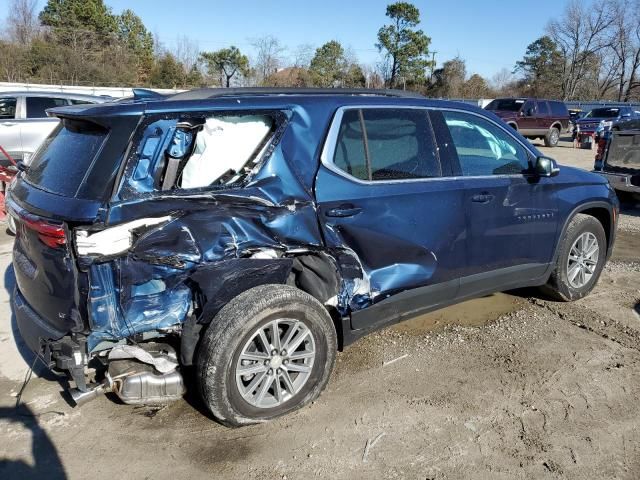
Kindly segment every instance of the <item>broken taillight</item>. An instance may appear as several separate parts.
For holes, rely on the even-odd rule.
[[[52,248],[56,248],[66,243],[66,235],[62,224],[52,223],[36,216],[25,212],[19,212],[19,216],[20,220],[24,226],[36,232],[40,240],[46,245]]]

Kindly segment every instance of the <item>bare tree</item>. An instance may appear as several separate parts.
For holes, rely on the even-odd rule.
[[[628,6],[627,15],[629,16],[631,28],[629,34],[629,75],[624,96],[624,101],[630,101],[633,93],[636,89],[640,87],[640,79],[638,79],[638,72],[640,69],[640,0],[635,0],[630,9]]]
[[[40,26],[37,13],[37,0],[12,0],[9,9],[9,13],[7,19],[7,31],[9,39],[14,42],[21,45],[29,45],[39,32]]]
[[[200,52],[199,44],[195,41],[185,35],[177,37],[174,48],[172,52],[175,58],[184,66],[185,72],[188,72],[192,70],[194,66],[197,66]]]
[[[271,35],[250,39],[251,44],[255,50],[255,71],[257,83],[263,85],[268,78],[277,71],[283,64],[283,55],[286,49],[277,38]]]
[[[592,55],[609,46],[608,29],[614,24],[615,16],[610,9],[610,2],[593,2],[588,4],[574,0],[570,1],[560,19],[551,21],[547,27],[547,32],[559,48],[564,58],[564,63],[562,83],[562,95],[565,100],[574,98],[591,60]]]
[[[297,46],[293,53],[292,60],[293,66],[299,68],[309,68],[312,59],[315,53],[316,48],[310,44],[302,44]]]

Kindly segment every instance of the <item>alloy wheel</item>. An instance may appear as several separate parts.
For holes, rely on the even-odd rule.
[[[272,408],[287,402],[302,389],[310,377],[316,354],[315,344],[312,333],[302,321],[291,319],[277,319],[259,327],[251,334],[250,338],[244,345],[236,363],[235,371],[236,385],[242,397],[252,406],[260,408]]]
[[[599,253],[599,245],[596,236],[590,232],[585,232],[578,237],[573,244],[570,250],[567,265],[567,277],[570,285],[574,288],[582,288],[589,282],[595,273],[598,261]]]

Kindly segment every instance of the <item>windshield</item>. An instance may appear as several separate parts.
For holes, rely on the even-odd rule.
[[[614,118],[618,117],[619,113],[619,108],[598,108],[590,111],[584,118]]]
[[[65,119],[58,126],[42,144],[35,154],[26,172],[25,177],[28,182],[46,191],[70,197],[76,197],[80,188],[83,184],[87,175],[108,134],[107,130],[92,123]]]
[[[491,110],[513,111],[515,112],[519,111],[525,103],[525,99],[496,99],[489,103],[484,109]]]

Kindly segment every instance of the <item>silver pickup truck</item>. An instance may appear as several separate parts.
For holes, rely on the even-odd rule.
[[[59,119],[46,117],[46,110],[50,108],[75,104],[98,103],[109,101],[111,97],[100,97],[88,95],[37,91],[24,91],[20,92],[0,92],[0,145],[12,158],[28,163],[31,156],[43,141],[53,130],[58,123]],[[0,164],[4,165],[9,160],[0,155]]]
[[[594,171],[607,178],[611,186],[615,189],[619,196],[628,196],[632,194],[640,195],[640,119],[617,122],[609,131],[604,134],[599,143],[595,163]]]

